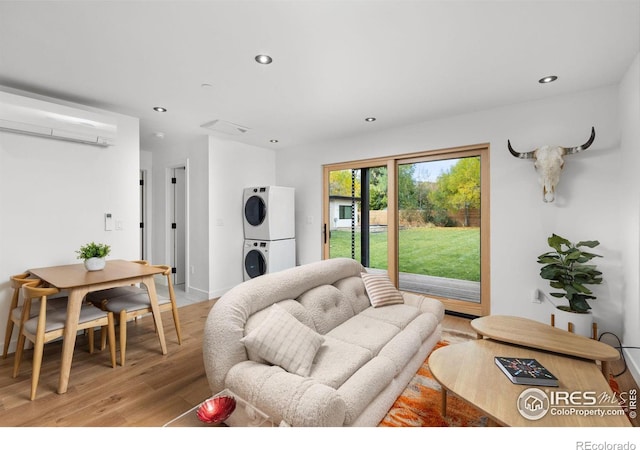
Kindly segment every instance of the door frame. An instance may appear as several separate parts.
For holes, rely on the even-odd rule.
[[[171,181],[173,169],[184,168],[185,172],[185,209],[184,226],[185,230],[183,246],[184,244],[185,263],[185,293],[190,285],[190,254],[189,250],[190,234],[190,227],[189,223],[190,211],[190,177],[189,160],[186,161],[173,163],[165,167],[165,225],[164,229],[168,231],[165,234],[165,260],[170,266],[172,261],[172,250],[171,246],[172,240],[172,230],[171,226],[172,216],[172,211],[170,210],[173,186]]]
[[[151,216],[149,209],[151,188],[150,183],[149,170],[141,168],[139,171],[140,185],[139,184],[140,196],[140,259],[147,260],[150,258],[150,244],[149,240],[150,232],[150,222],[149,217]]]
[[[388,248],[388,275],[392,283],[397,287],[399,286],[399,269],[398,265],[399,229],[397,180],[398,166],[402,164],[469,156],[481,156],[481,228],[480,235],[481,263],[480,304],[453,299],[431,296],[443,302],[447,310],[474,316],[484,316],[490,314],[490,158],[490,143],[485,143],[472,145],[432,150],[330,164],[322,165],[322,178],[323,182],[322,191],[322,220],[323,226],[321,236],[322,258],[327,260],[330,256],[330,248],[329,237],[330,228],[329,219],[329,175],[331,171],[387,166],[388,188],[387,198],[388,230],[387,244]]]
[[[332,171],[378,167],[387,166],[388,185],[396,184],[396,169],[395,162],[387,158],[375,158],[372,159],[325,165],[323,167],[323,209],[322,218],[323,222],[322,239],[322,259],[328,259],[330,256],[330,246],[328,236],[330,231],[329,216],[329,173]],[[389,227],[387,238],[388,262],[388,271],[389,277],[394,285],[398,286],[397,251],[398,244],[397,227]],[[387,202],[388,214],[388,223],[397,223],[397,193],[393,189],[393,194],[388,192]]]

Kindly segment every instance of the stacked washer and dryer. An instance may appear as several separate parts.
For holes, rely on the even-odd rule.
[[[267,273],[271,273],[295,266],[295,209],[294,188],[277,186],[265,186],[263,187],[249,187],[244,189],[243,200],[244,243],[243,272],[245,281]]]

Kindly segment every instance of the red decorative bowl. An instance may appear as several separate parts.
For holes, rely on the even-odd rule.
[[[234,398],[230,396],[220,396],[218,397],[214,397],[204,401],[197,411],[197,415],[198,419],[205,423],[214,424],[220,423],[227,419],[233,412],[236,406],[236,402]]]

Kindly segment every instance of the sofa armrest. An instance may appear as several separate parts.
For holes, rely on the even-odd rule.
[[[283,421],[292,426],[311,426],[316,427],[325,426],[334,427],[344,425],[346,405],[335,389],[311,379],[287,372],[279,366],[273,366],[252,361],[246,361],[236,365],[229,371],[225,386],[269,415],[276,424]]]
[[[443,320],[445,311],[443,303],[439,300],[414,293],[401,291],[405,304],[413,306],[417,308],[422,312],[431,312],[435,316],[439,323]]]

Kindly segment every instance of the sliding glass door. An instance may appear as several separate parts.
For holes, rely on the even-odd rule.
[[[457,302],[480,303],[480,283],[481,267],[480,248],[481,210],[480,155],[430,160],[420,159],[398,163],[399,230],[398,261],[399,289],[445,298]],[[469,313],[475,308],[462,304]]]
[[[388,245],[386,196],[387,196],[387,166],[369,167],[352,166],[345,168],[339,167],[326,171],[327,191],[325,202],[326,206],[325,235],[327,245],[325,258],[347,257],[358,260],[366,267],[387,270],[387,249]]]
[[[479,146],[430,152],[365,161],[325,166],[324,258],[349,257],[359,261],[372,272],[386,272],[399,289],[438,298],[443,301],[448,310],[478,316],[489,314],[489,218],[488,211],[489,187],[488,146]]]

